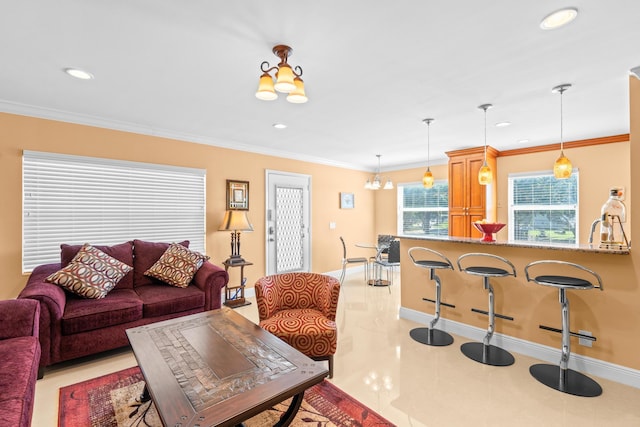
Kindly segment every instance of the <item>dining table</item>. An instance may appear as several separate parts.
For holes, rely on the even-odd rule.
[[[356,243],[355,246],[361,248],[371,249],[376,251],[375,256],[369,257],[369,262],[367,265],[367,277],[369,278],[367,281],[368,285],[373,286],[390,286],[391,281],[389,280],[382,279],[382,267],[375,261],[381,261],[382,259],[384,250],[390,248],[388,243],[375,244],[367,243]]]

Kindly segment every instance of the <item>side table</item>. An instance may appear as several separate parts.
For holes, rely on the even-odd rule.
[[[225,300],[223,304],[231,308],[249,305],[252,303],[245,299],[244,292],[246,279],[244,276],[244,267],[247,266],[253,265],[253,263],[245,261],[232,263],[227,260],[223,262],[223,264],[227,273],[230,268],[240,267],[240,286],[230,286],[228,282],[225,288]]]

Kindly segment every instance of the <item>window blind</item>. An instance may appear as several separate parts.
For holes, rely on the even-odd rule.
[[[23,226],[22,267],[24,272],[29,272],[37,265],[60,261],[60,243],[107,245],[121,243],[133,239],[168,242],[191,240],[190,248],[200,252],[205,251],[205,188],[206,170],[124,161],[30,151],[24,150],[23,155]]]
[[[444,181],[438,180],[430,190],[423,187],[422,183],[407,183],[398,185],[398,218],[397,231],[399,235],[430,235],[435,236],[448,235],[448,182]]]

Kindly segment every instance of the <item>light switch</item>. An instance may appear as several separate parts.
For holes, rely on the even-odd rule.
[[[329,224],[329,228],[331,229],[335,229],[336,227],[336,223],[334,222],[330,222]]]

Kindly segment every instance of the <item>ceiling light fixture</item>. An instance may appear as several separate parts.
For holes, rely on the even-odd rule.
[[[377,171],[373,179],[374,180],[368,179],[367,180],[364,186],[365,189],[377,190],[381,188],[381,187],[386,190],[394,188],[392,181],[388,178],[383,188],[381,184],[380,173],[380,159],[381,155],[377,153],[378,162],[378,166]]]
[[[267,101],[274,100],[278,98],[276,91],[288,94],[287,101],[294,103],[306,103],[308,99],[305,94],[304,81],[300,78],[303,72],[301,66],[296,66],[293,68],[287,63],[288,57],[292,55],[292,50],[289,46],[283,45],[275,45],[272,50],[275,55],[280,58],[280,63],[276,66],[271,67],[268,61],[261,62],[260,68],[263,73],[260,78],[259,87],[255,95],[259,99]],[[271,75],[271,71],[275,71],[275,84]]]
[[[493,179],[492,172],[487,163],[487,126],[486,124],[487,110],[492,107],[492,104],[482,104],[477,108],[484,110],[484,161],[483,165],[480,169],[478,175],[478,180],[480,185],[490,185]]]
[[[577,17],[578,11],[576,8],[563,8],[565,9],[558,10],[548,15],[541,21],[540,25],[541,29],[545,30],[549,30],[556,29],[568,24],[572,21]]]
[[[65,68],[63,71],[67,74],[75,78],[83,80],[89,80],[94,79],[94,75],[90,73],[81,69],[68,67],[70,68]]]
[[[428,132],[427,156],[427,169],[424,174],[422,179],[423,187],[426,188],[432,188],[434,184],[434,178],[432,173],[430,170],[430,124],[435,120],[432,118],[427,118],[422,121],[427,124]]]
[[[555,162],[553,170],[555,178],[560,179],[565,179],[570,177],[572,172],[572,165],[569,159],[564,155],[563,148],[563,103],[562,101],[564,92],[573,85],[570,84],[562,84],[552,88],[552,93],[560,93],[560,145],[561,151],[560,156]]]
[[[286,129],[287,127],[287,125],[282,123],[274,123],[272,126],[277,129]]]
[[[505,121],[501,122],[499,122],[495,124],[495,127],[507,127],[511,125],[511,122]]]

